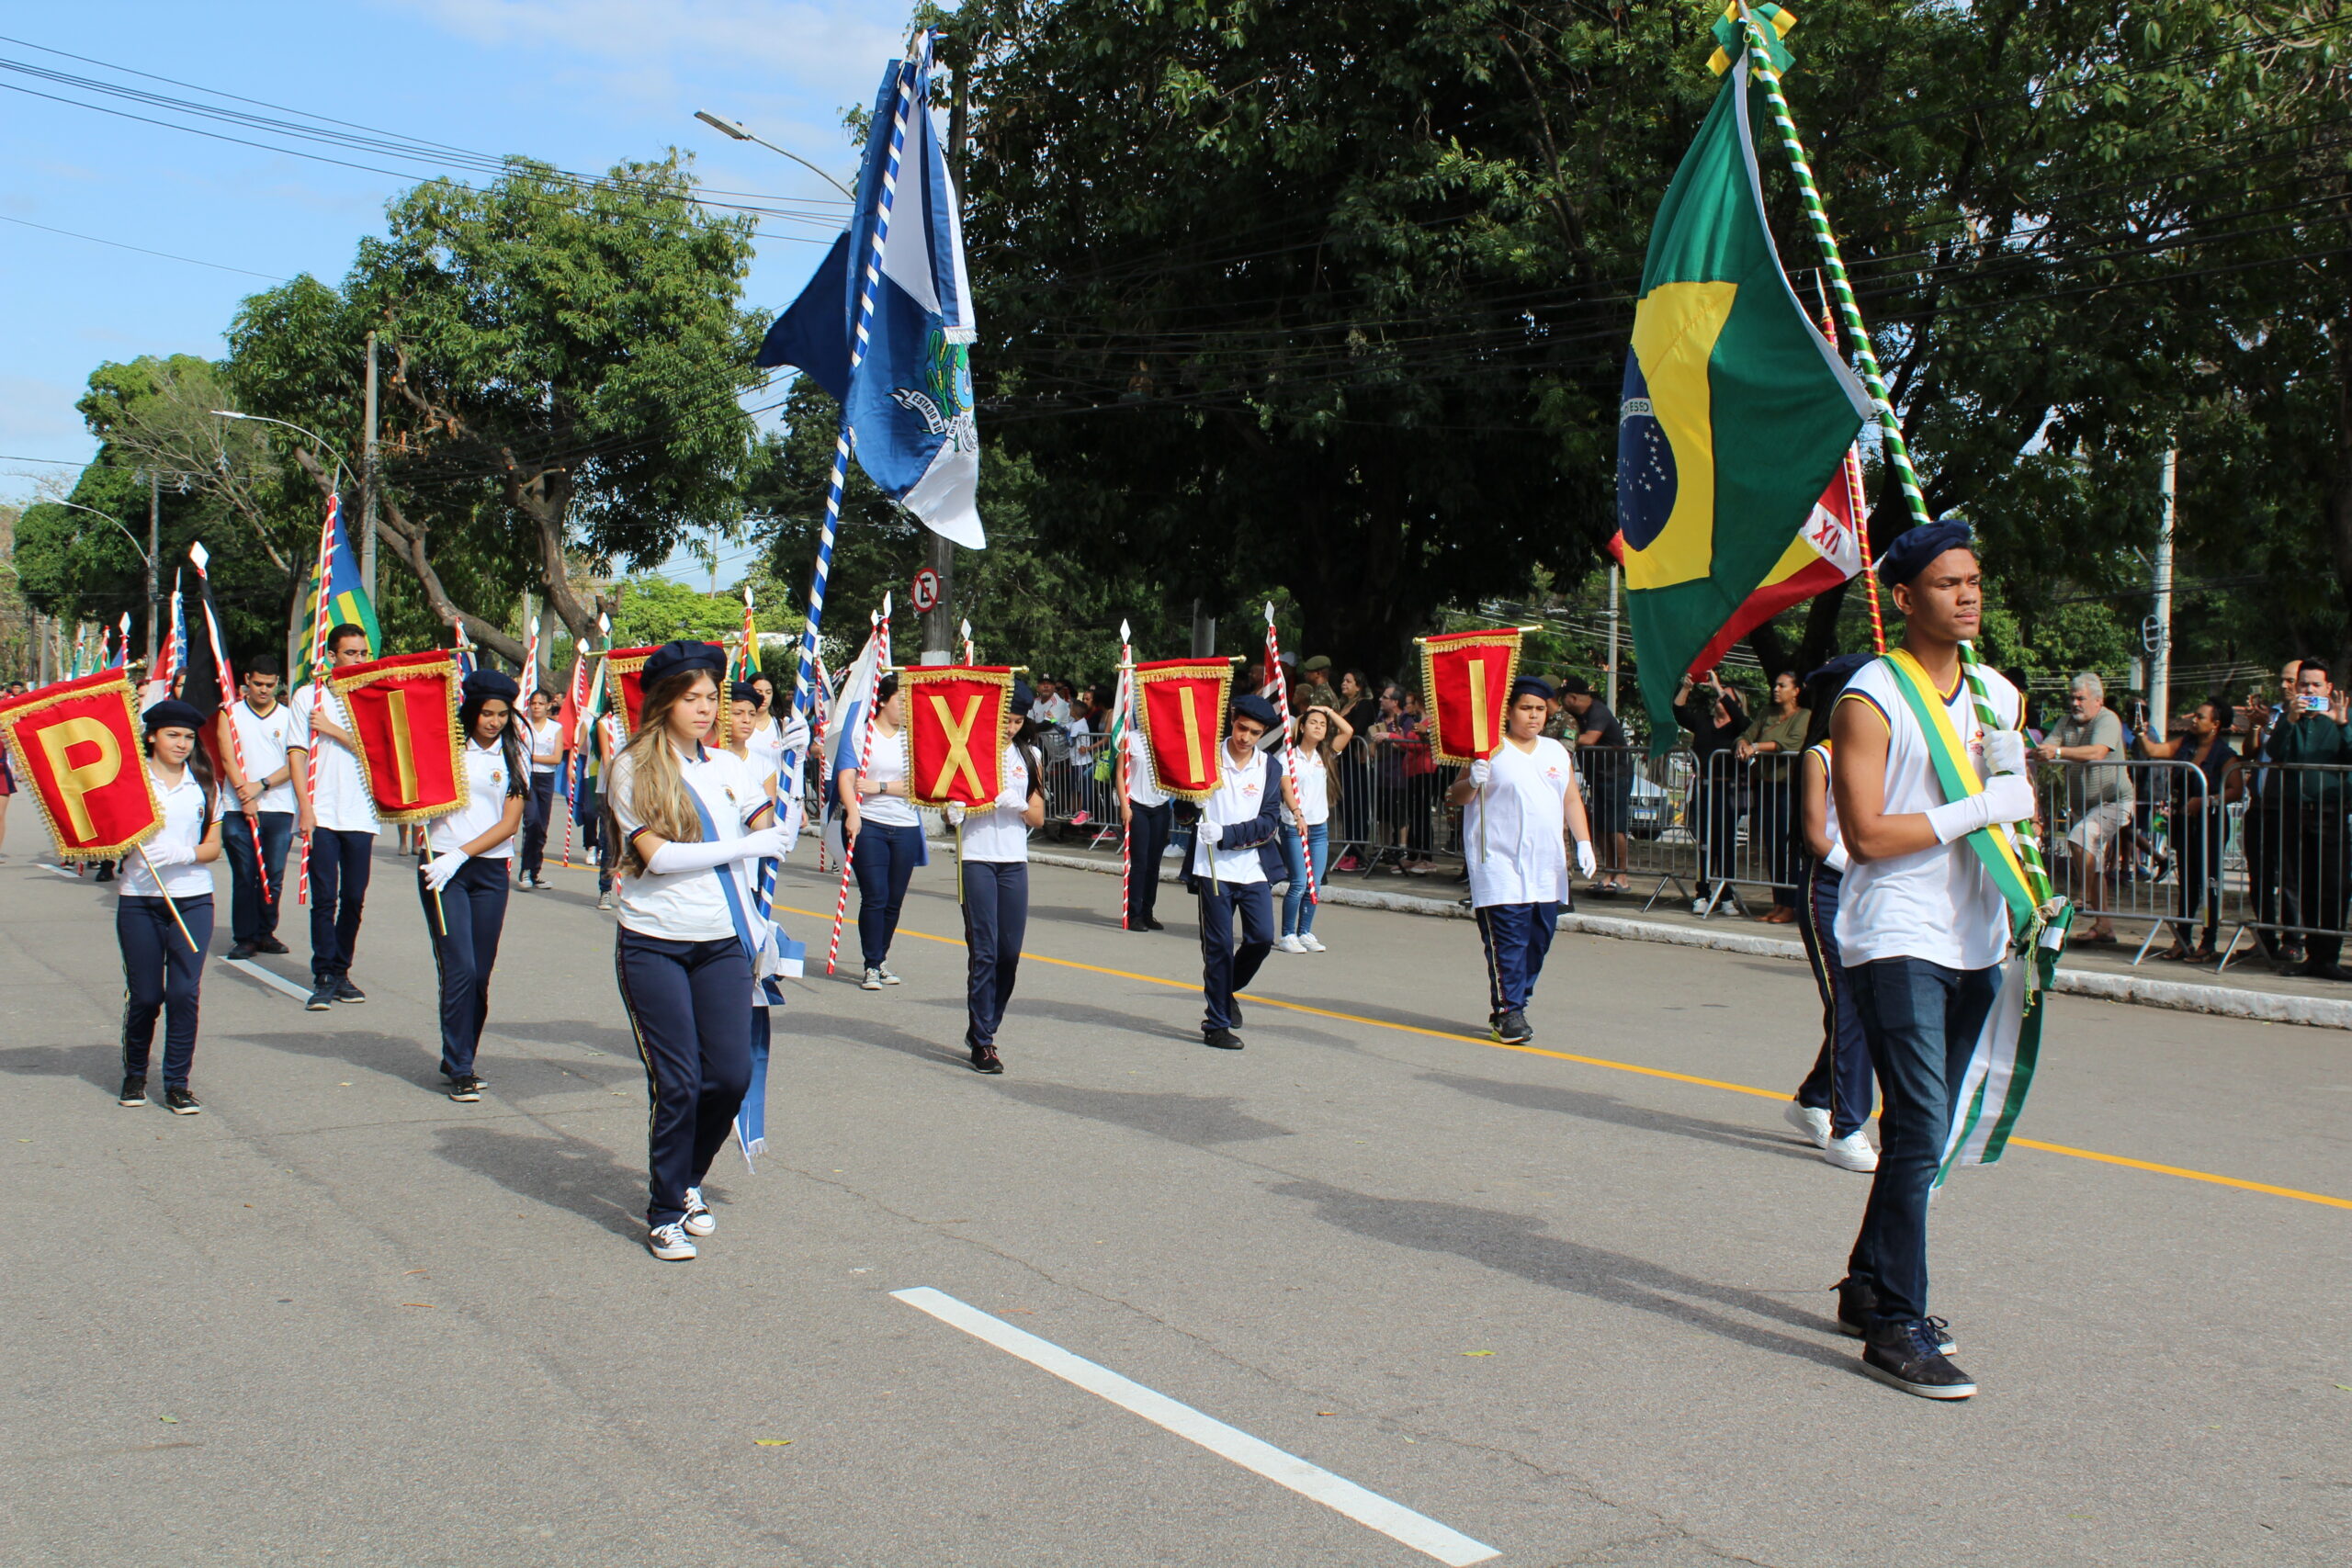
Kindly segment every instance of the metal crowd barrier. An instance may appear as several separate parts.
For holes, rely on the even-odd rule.
[[[2331,765],[2271,763],[2256,760],[2233,761],[2224,776],[2220,797],[2210,808],[2224,866],[2218,923],[2232,930],[2215,967],[2226,968],[2249,933],[2264,953],[2275,956],[2284,948],[2305,947],[2314,958],[2339,952],[2346,931],[2346,854],[2352,854],[2352,769]]]

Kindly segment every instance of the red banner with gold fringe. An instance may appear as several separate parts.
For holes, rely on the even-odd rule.
[[[1501,741],[1521,651],[1522,633],[1516,627],[1439,634],[1419,639],[1432,752],[1438,762],[1459,766],[1490,755]]]
[[[912,666],[898,671],[906,720],[902,732],[907,751],[909,796],[921,807],[991,805],[1002,790],[1003,727],[1013,676],[1010,667],[951,666]]]
[[[449,650],[429,650],[355,664],[332,672],[331,684],[347,707],[365,776],[380,819],[393,824],[426,821],[458,809],[469,803],[458,723],[460,680],[454,656]]]
[[[1134,670],[1138,713],[1157,789],[1173,797],[1195,802],[1205,799],[1221,783],[1221,758],[1233,674],[1231,662],[1177,660],[1140,663]]]
[[[31,794],[62,860],[107,860],[117,858],[153,837],[162,824],[161,806],[143,757],[142,728],[134,694],[122,669],[114,669],[48,686],[0,705],[0,733],[12,755],[18,784]]]

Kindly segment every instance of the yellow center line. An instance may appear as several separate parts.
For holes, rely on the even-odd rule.
[[[1467,1043],[1776,1100],[1790,1098],[1780,1091],[1618,1061],[1525,1045],[1507,1044],[1479,1036],[1333,1010],[1252,993],[1250,1003],[1428,1038]],[[2015,1136],[2008,1141],[2013,1146],[2351,1211],[2352,1200]],[[1196,983],[1023,952],[1023,963],[1036,963],[1189,991],[1198,989]],[[967,944],[962,940],[900,927],[898,933],[959,948]],[[830,921],[831,913],[778,905],[776,910]]]

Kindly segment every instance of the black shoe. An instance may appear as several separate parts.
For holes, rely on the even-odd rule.
[[[180,1115],[191,1115],[200,1113],[202,1107],[195,1096],[184,1085],[166,1088],[164,1103],[173,1113]]]
[[[1523,1044],[1532,1040],[1533,1033],[1521,1010],[1512,1010],[1494,1017],[1490,1024],[1494,1040],[1506,1044]]]
[[[1869,1375],[1897,1389],[1925,1398],[1956,1400],[1972,1397],[1977,1385],[1937,1348],[1939,1332],[1928,1319],[1874,1325],[1867,1337],[1863,1356],[1863,1371]]]
[[[469,1073],[448,1077],[447,1088],[447,1097],[454,1101],[465,1103],[478,1102],[481,1097],[482,1080]]]
[[[292,952],[288,946],[274,937],[264,937],[257,940],[253,945],[254,950],[262,953],[273,955],[284,955]]]
[[[1154,931],[1163,931],[1165,928],[1162,922],[1153,918],[1147,918],[1143,923],[1143,929]]]
[[[2352,980],[2352,970],[2346,969],[2339,962],[2309,960],[2285,972],[2292,976],[2337,981]]]
[[[350,982],[347,976],[336,978],[334,987],[334,999],[345,1003],[363,1003],[368,999],[364,992]]]
[[[999,1075],[1003,1074],[1004,1066],[995,1047],[990,1045],[973,1045],[970,1054],[970,1064],[973,1069],[983,1074]]]
[[[229,961],[249,961],[254,956],[256,950],[254,944],[241,942],[233,944],[229,950],[226,956]]]
[[[115,866],[111,862],[101,863],[94,878],[96,884],[105,884],[113,882],[116,878]]]
[[[1228,1028],[1208,1028],[1204,1030],[1204,1043],[1211,1048],[1232,1051],[1238,1051],[1244,1048],[1244,1043]]]
[[[1849,1276],[1839,1281],[1836,1289],[1838,1297],[1837,1320],[1839,1331],[1849,1337],[1865,1338],[1876,1313],[1879,1299],[1871,1284]],[[1947,1357],[1957,1349],[1947,1321],[1939,1317],[1929,1317],[1923,1320],[1936,1335],[1939,1352]]]
[[[146,1078],[143,1075],[129,1075],[124,1077],[119,1096],[119,1103],[125,1107],[147,1105]]]
[[[306,1010],[316,1012],[331,1011],[334,999],[334,984],[332,980],[321,978],[314,981],[314,987],[305,1002]]]

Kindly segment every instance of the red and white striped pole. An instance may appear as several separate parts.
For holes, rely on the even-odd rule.
[[[216,675],[226,705],[217,716],[220,728],[226,732],[238,775],[248,777],[241,737],[230,708],[235,701],[235,680],[208,591],[204,597],[207,637],[214,654]],[[261,842],[255,809],[249,804],[243,807],[255,856],[260,891],[266,907],[273,904],[266,865],[261,863]],[[209,554],[200,542],[190,545],[190,558],[209,589]]]
[[[1281,667],[1273,606],[1269,601],[1265,606],[1266,634],[1266,661],[1275,691],[1275,702],[1279,721],[1283,726],[1285,769],[1291,795],[1298,809],[1297,829],[1301,840],[1302,861],[1306,872],[1306,895],[1310,903],[1319,903],[1313,852],[1305,832],[1303,796],[1300,792],[1297,761],[1297,726],[1292,721],[1288,710],[1286,672]]]
[[[858,769],[861,780],[870,761],[875,715],[881,703],[879,685],[890,666],[889,639],[890,597],[886,594],[883,608],[875,624],[876,660],[860,737]],[[828,975],[834,974],[853,875],[855,840],[846,832],[846,815],[844,811],[843,861],[825,970]]]
[[[314,813],[319,750],[317,712],[324,694],[325,640],[333,616],[327,589],[339,525],[339,498],[331,496],[327,502],[314,588],[315,599],[309,654],[309,674],[315,689],[310,716],[303,796]],[[298,906],[307,906],[310,879],[311,839],[304,837],[298,875]]]
[[[1135,722],[1133,708],[1133,661],[1130,624],[1123,618],[1120,630],[1122,644],[1117,691],[1114,700],[1114,728],[1118,732],[1117,780],[1123,809],[1122,860],[1122,930],[1131,929],[1130,919],[1133,871],[1132,844],[1132,813],[1129,737]]]

